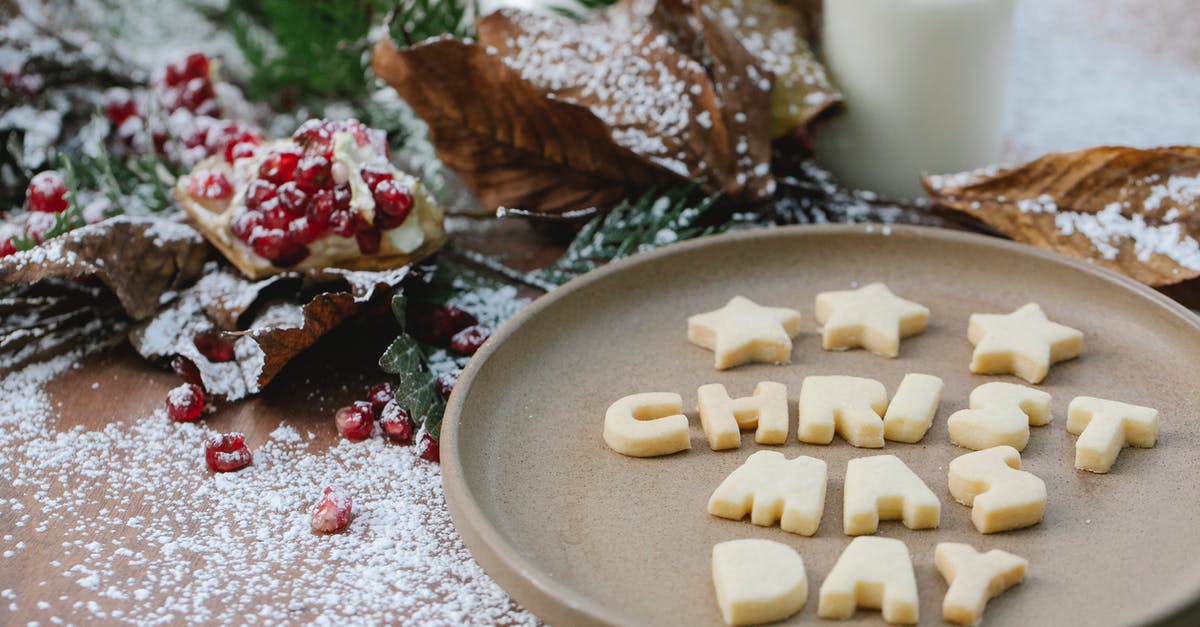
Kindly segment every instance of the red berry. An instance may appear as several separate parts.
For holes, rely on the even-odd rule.
[[[421,458],[434,463],[440,463],[440,444],[438,440],[433,438],[429,433],[424,433],[420,441],[418,453]]]
[[[322,229],[311,221],[309,217],[305,216],[296,217],[289,225],[288,232],[288,238],[290,242],[300,245],[305,245],[315,240],[320,237]]]
[[[211,362],[220,363],[229,362],[235,359],[235,343],[222,337],[215,330],[207,330],[196,333],[193,339],[193,344],[202,355]]]
[[[192,360],[182,355],[176,355],[171,362],[171,366],[174,372],[182,378],[186,383],[198,385],[203,391],[204,386],[201,374],[198,368]]]
[[[293,140],[302,146],[306,152],[324,154],[331,144],[333,134],[329,126],[324,120],[316,119],[309,119],[300,126],[293,134]]]
[[[256,153],[261,140],[254,138],[244,138],[228,142],[224,150],[224,155],[226,162],[231,164],[237,160],[242,158],[253,157]]]
[[[105,91],[102,98],[103,108],[105,115],[115,127],[119,127],[129,118],[138,115],[138,107],[129,89],[114,87]]]
[[[360,173],[368,188],[374,191],[379,184],[386,180],[391,180],[395,177],[389,170],[381,166],[367,165],[360,168]]]
[[[164,78],[165,85],[169,87],[176,87],[186,80],[184,68],[175,64],[170,64],[166,66]]]
[[[265,179],[277,185],[293,180],[299,160],[299,154],[285,149],[271,154],[261,163],[258,174],[260,178]]]
[[[476,325],[478,321],[473,315],[460,308],[450,305],[443,307],[414,301],[410,301],[407,311],[408,329],[414,336],[426,343],[438,346],[446,346],[456,333],[470,326]]]
[[[393,385],[388,382],[380,382],[368,388],[366,401],[371,404],[372,409],[376,416],[380,416],[383,409],[395,396],[395,391]]]
[[[254,210],[249,210],[238,214],[231,220],[231,229],[234,235],[242,241],[248,243],[256,228],[261,226],[264,218],[262,213]]]
[[[361,220],[360,214],[354,211],[348,210],[335,209],[330,218],[330,222],[329,227],[333,233],[342,237],[351,237],[355,235],[358,230],[359,224]]]
[[[336,209],[350,211],[350,205],[352,197],[352,193],[348,183],[337,184],[333,189],[333,196]]]
[[[207,439],[204,446],[205,457],[208,467],[215,472],[229,472],[238,470],[252,464],[252,454],[245,443],[245,436],[241,433],[234,432],[227,434],[214,435]]]
[[[292,219],[292,214],[283,208],[277,197],[264,202],[260,207],[260,211],[263,216],[262,226],[266,229],[276,229],[286,231]]]
[[[266,216],[267,226],[257,229],[252,233],[248,242],[256,254],[265,259],[274,260],[282,255],[288,242],[287,232],[280,228],[270,228],[270,216]]]
[[[209,110],[202,110],[205,104],[215,99],[215,95],[212,84],[207,78],[191,78],[185,85],[180,95],[180,103],[182,107],[190,111],[198,113],[209,113]]]
[[[0,258],[14,254],[18,251],[11,238],[4,238],[0,243]]]
[[[356,401],[350,405],[340,408],[335,414],[335,423],[340,434],[344,437],[351,440],[361,440],[370,436],[374,422],[374,414],[370,403],[363,401]]]
[[[268,200],[275,198],[277,194],[277,186],[265,180],[259,179],[253,181],[248,188],[246,195],[246,207],[252,210],[258,209]]]
[[[376,221],[382,228],[393,228],[404,222],[410,213],[413,206],[413,198],[404,186],[393,180],[385,180],[380,182],[373,192],[377,210]]]
[[[188,177],[187,188],[188,193],[193,197],[213,200],[229,198],[233,193],[232,186],[226,177],[221,172],[199,172]]]
[[[178,422],[190,422],[196,420],[202,414],[205,404],[205,399],[203,391],[200,386],[190,383],[184,383],[168,392],[166,400],[166,410],[171,419]]]
[[[393,441],[403,444],[411,443],[415,430],[415,425],[408,411],[400,406],[393,400],[386,404],[380,413],[379,423],[386,437]]]
[[[183,76],[190,79],[201,78],[209,78],[210,65],[208,57],[201,53],[193,53],[188,56],[183,63],[182,72]]]
[[[329,224],[333,213],[335,209],[334,195],[327,190],[320,190],[313,195],[312,202],[308,205],[306,214],[309,222],[320,232],[327,228]]]
[[[26,207],[29,211],[51,213],[60,213],[66,210],[68,206],[66,197],[67,191],[66,182],[63,176],[56,171],[48,170],[39,173],[32,178],[26,191]]]
[[[56,213],[33,212],[26,214],[25,226],[25,236],[38,243],[43,242],[46,236],[54,227],[57,221]]]
[[[301,189],[310,192],[329,188],[333,184],[330,161],[322,155],[306,156],[299,162],[296,172],[296,182]]]
[[[304,215],[309,198],[309,195],[298,187],[297,183],[293,181],[288,181],[279,186],[277,193],[280,206],[290,215]]]
[[[436,390],[444,401],[448,401],[455,385],[456,385],[461,372],[457,370],[444,373],[438,376],[435,383]]]
[[[451,349],[463,355],[473,355],[488,338],[491,333],[490,329],[481,325],[473,325],[462,330],[455,334],[451,339]]]
[[[359,250],[364,254],[371,255],[379,252],[381,244],[381,232],[378,227],[370,226],[356,230],[355,235]]]
[[[329,486],[324,489],[322,496],[310,511],[310,520],[313,531],[324,533],[331,533],[341,530],[348,524],[352,511],[352,499],[348,492],[337,486]]]

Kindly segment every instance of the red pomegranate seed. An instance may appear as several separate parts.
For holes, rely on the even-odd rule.
[[[333,233],[342,237],[353,237],[358,230],[359,224],[361,219],[358,213],[350,210],[345,210],[335,209],[331,216],[329,227]]]
[[[232,432],[234,433],[214,435],[207,439],[204,446],[205,457],[208,467],[215,472],[229,472],[239,470],[251,464],[253,459],[252,454],[245,443],[245,437],[243,433]]]
[[[265,180],[259,179],[252,182],[247,190],[246,199],[246,204],[249,209],[253,210],[258,209],[267,201],[276,197],[277,193],[277,186]]]
[[[199,78],[209,78],[210,65],[208,57],[202,53],[194,53],[187,56],[183,64],[182,71],[183,76],[190,79]]]
[[[102,98],[103,110],[106,116],[115,127],[119,127],[129,118],[138,115],[138,107],[131,92],[124,88],[114,87],[105,91]]]
[[[310,511],[310,520],[313,531],[324,533],[331,533],[341,530],[348,524],[352,511],[352,499],[348,492],[337,486],[330,486],[325,488],[321,497]]]
[[[301,216],[296,218],[289,224],[288,233],[288,238],[290,242],[300,245],[306,245],[319,238],[321,234],[322,229],[306,216]]]
[[[418,453],[422,459],[435,463],[440,463],[440,444],[438,440],[433,438],[429,433],[424,433],[420,441]]]
[[[456,385],[461,372],[457,370],[444,373],[438,376],[435,383],[436,390],[444,401],[448,401],[455,385]]]
[[[176,355],[171,362],[171,366],[174,372],[182,378],[187,383],[197,385],[203,390],[204,386],[201,374],[198,368],[192,360],[182,355]]]
[[[380,413],[380,425],[386,437],[393,441],[403,444],[408,444],[412,442],[415,429],[415,425],[408,411],[398,405],[393,399],[385,405]]]
[[[380,182],[374,191],[373,196],[380,210],[393,216],[399,217],[401,221],[409,214],[413,205],[413,198],[406,188],[400,183],[394,180],[386,180]]]
[[[318,229],[318,233],[324,231],[328,226],[335,208],[335,203],[333,194],[327,190],[320,190],[313,195],[313,200],[308,206],[306,214],[309,222]]]
[[[18,250],[10,237],[0,241],[0,258],[15,254]]]
[[[253,233],[255,228],[259,227],[263,221],[263,216],[261,212],[250,210],[238,214],[231,220],[231,229],[234,235],[243,242],[248,242]]]
[[[381,382],[369,387],[367,391],[367,396],[366,400],[371,404],[372,409],[376,416],[380,416],[383,409],[395,396],[394,386],[389,382]]]
[[[188,177],[187,190],[190,195],[197,198],[212,199],[222,199],[231,197],[233,193],[232,186],[226,177],[221,172],[199,172]]]
[[[261,141],[256,138],[254,139],[241,139],[237,141],[232,141],[226,144],[224,154],[226,162],[231,164],[238,159],[253,157],[256,153]]]
[[[306,152],[316,152],[323,155],[331,144],[333,133],[329,126],[324,120],[310,119],[303,123],[293,134],[293,140],[305,148]]]
[[[169,87],[176,87],[186,80],[185,71],[182,65],[170,64],[165,67],[164,84]]]
[[[205,405],[204,391],[197,385],[190,383],[184,383],[168,392],[166,400],[166,410],[171,419],[178,422],[190,422],[196,420],[203,412]]]
[[[335,209],[346,211],[350,211],[350,204],[352,197],[351,189],[347,183],[337,184],[333,189],[333,196],[335,205]]]
[[[473,355],[490,336],[491,330],[485,326],[479,325],[473,325],[462,330],[455,334],[451,339],[451,349],[463,355]]]
[[[38,173],[31,180],[26,191],[26,207],[29,211],[49,213],[60,213],[66,210],[68,206],[66,181],[62,175],[56,171],[51,170]]]
[[[219,363],[229,362],[235,360],[235,343],[222,337],[215,330],[207,330],[196,333],[193,339],[193,344],[202,355],[211,362]]]
[[[292,213],[283,208],[278,197],[267,201],[259,208],[264,218],[262,224],[265,229],[275,229],[286,231],[291,223],[293,217]]]
[[[279,186],[277,193],[277,197],[280,205],[289,215],[304,215],[309,199],[309,195],[298,187],[296,182],[292,181],[288,181]]]
[[[379,252],[381,244],[381,232],[379,228],[373,226],[369,226],[365,228],[361,228],[355,232],[355,236],[359,249],[363,254],[372,255]]]
[[[211,82],[206,78],[192,78],[186,83],[180,96],[180,104],[190,111],[198,113],[208,113],[208,111],[201,109],[206,103],[215,99],[215,94]]]
[[[335,422],[338,432],[344,437],[351,440],[361,440],[370,436],[374,422],[374,414],[370,403],[363,401],[355,401],[351,405],[339,408],[335,414]]]
[[[269,155],[261,164],[258,173],[260,178],[265,179],[276,185],[281,185],[286,182],[293,180],[299,160],[299,153],[283,150]]]
[[[273,266],[284,268],[289,268],[295,266],[307,258],[310,252],[308,247],[289,241],[282,246],[277,256],[270,260]]]
[[[330,161],[321,155],[305,156],[298,164],[295,177],[297,185],[304,190],[310,192],[329,188],[333,184]]]
[[[392,173],[384,167],[380,166],[367,165],[360,168],[360,173],[368,188],[374,191],[379,184],[386,180],[392,180],[394,177]]]
[[[453,336],[458,332],[466,328],[477,324],[478,320],[471,313],[452,305],[441,307],[427,303],[411,301],[407,310],[408,329],[414,336],[426,343],[438,346],[447,346]]]
[[[271,228],[264,227],[255,230],[251,235],[249,243],[254,252],[261,257],[270,260],[274,260],[282,255],[288,242],[287,232],[280,228]],[[270,214],[266,218],[270,222]]]

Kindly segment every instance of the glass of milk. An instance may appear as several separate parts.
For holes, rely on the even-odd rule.
[[[952,173],[996,163],[1001,153],[1002,106],[1014,0],[825,0],[823,12],[823,60],[845,96],[845,111],[817,127],[816,159],[850,187],[875,191],[888,197],[907,198],[923,195],[919,177],[924,173]]]

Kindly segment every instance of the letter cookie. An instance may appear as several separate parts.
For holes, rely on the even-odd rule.
[[[815,444],[827,444],[831,442],[835,431],[851,444],[858,447],[879,448],[884,445],[884,428],[882,416],[888,405],[886,390],[880,382],[869,379],[846,376],[809,376],[804,379],[799,396],[799,421],[797,437],[800,441]]]
[[[868,536],[856,538],[847,546],[820,588],[818,614],[822,618],[841,619],[850,618],[858,607],[882,610],[882,618],[889,623],[916,624],[919,617],[918,595],[914,571],[906,545],[900,540]]]
[[[1107,473],[1111,468],[1121,449],[1127,446],[1146,448],[1153,447],[1156,443],[1159,427],[1158,411],[1151,408],[1091,397],[1077,397],[1069,404],[1067,431],[1080,436],[1076,443],[1075,468],[1096,473]]]
[[[1039,426],[1047,424],[1050,420],[1051,394],[1022,385],[1000,382],[991,382],[976,387],[969,396],[969,409],[957,411],[948,418],[948,428],[951,441],[958,446],[974,450],[981,450],[997,446],[1010,446],[1021,452],[1028,443],[1031,425]]]
[[[978,374],[1014,374],[1033,384],[1042,382],[1052,364],[1078,357],[1082,348],[1082,332],[1048,320],[1038,304],[1030,303],[1010,314],[971,314],[969,320],[968,339],[975,346],[969,371]]]
[[[755,439],[758,444],[782,444],[786,442],[789,423],[787,400],[787,388],[783,383],[761,382],[755,388],[753,396],[731,400],[723,384],[707,384],[697,390],[699,414],[702,426],[712,450],[740,448],[741,429],[756,428]]]
[[[1012,554],[996,549],[981,554],[969,545],[957,543],[939,543],[935,549],[935,565],[950,587],[943,601],[943,617],[944,621],[967,625],[975,625],[981,620],[987,601],[1023,580],[1028,564],[1027,560]]]
[[[853,459],[848,462],[844,486],[844,532],[848,535],[862,535],[876,533],[880,520],[892,520],[901,519],[906,527],[913,529],[937,528],[940,521],[940,502],[932,490],[895,455],[880,455],[869,457]]]
[[[784,619],[801,610],[807,601],[808,584],[803,560],[795,550],[779,542],[760,539],[740,539],[719,543],[712,548],[712,570],[717,599],[724,621],[729,625],[745,625],[765,623]]]
[[[604,440],[614,450],[624,455],[636,457],[649,457],[670,454],[690,448],[687,417],[682,414],[682,400],[680,395],[672,393],[641,393],[627,396],[613,403],[607,410],[604,425]]]
[[[944,385],[941,378],[925,374],[910,373],[905,376],[888,406],[883,419],[885,439],[898,442],[915,443],[922,439],[932,425],[933,419],[940,401],[940,395]]]
[[[1000,446],[959,456],[949,464],[949,488],[952,495],[959,503],[972,507],[972,521],[979,532],[987,534],[1031,526],[1041,521],[1044,515],[1047,495],[1044,481],[1028,472],[1022,471],[1020,454],[1013,447]]]
[[[771,527],[777,520],[784,531],[810,536],[816,532],[821,520],[826,493],[827,467],[824,461],[803,455],[787,461],[782,453],[771,451],[759,451],[751,455],[743,465],[736,469],[719,485],[710,498],[707,509],[711,515],[740,521],[749,512],[752,524]]]
[[[822,324],[822,347],[827,350],[863,347],[875,354],[886,357],[896,357],[899,352],[900,339],[919,333],[925,329],[929,318],[929,309],[917,303],[897,297],[882,283],[873,283],[856,290],[823,292],[816,296],[816,320]]]
[[[782,364],[789,363],[793,337],[799,333],[800,315],[797,311],[785,308],[763,307],[741,296],[736,296],[721,309],[691,316],[688,320],[688,338],[692,343],[714,351],[714,365],[719,371],[752,361]]]

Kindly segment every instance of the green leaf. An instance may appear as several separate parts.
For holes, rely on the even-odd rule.
[[[384,371],[397,377],[395,401],[399,406],[407,409],[417,424],[424,427],[435,440],[440,436],[440,429],[445,407],[436,387],[436,378],[427,366],[426,357],[419,343],[402,328],[401,332],[380,358],[379,365]],[[401,293],[393,297],[392,308],[403,328],[404,320],[405,298]]]
[[[479,4],[477,0],[399,0],[387,26],[390,36],[399,45],[410,45],[433,37],[450,36],[462,39],[473,38],[475,34],[474,21],[479,14]]]

